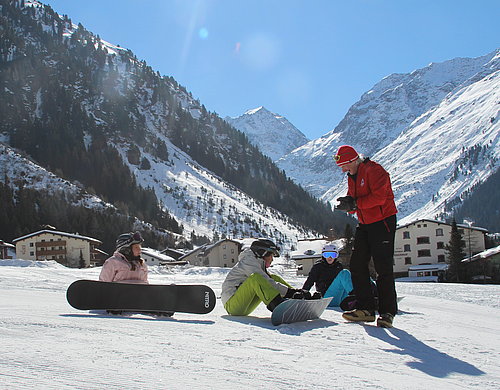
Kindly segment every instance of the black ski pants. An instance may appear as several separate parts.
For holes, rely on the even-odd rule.
[[[356,230],[353,250],[350,261],[350,269],[353,285],[358,302],[358,308],[368,310],[376,310],[376,306],[370,281],[369,266],[370,259],[373,258],[374,266],[377,274],[378,308],[379,313],[389,313],[396,316],[397,310],[397,301],[393,271],[394,253],[394,244],[396,225],[396,216],[394,215],[383,220],[370,224],[359,224]]]

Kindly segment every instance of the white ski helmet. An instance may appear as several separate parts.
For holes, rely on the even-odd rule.
[[[322,252],[336,252],[338,253],[339,251],[336,245],[329,243],[330,244],[325,244],[322,249]]]
[[[327,258],[329,258],[338,259],[339,255],[339,251],[336,245],[332,244],[327,244],[323,246],[322,251],[322,257],[326,259]]]

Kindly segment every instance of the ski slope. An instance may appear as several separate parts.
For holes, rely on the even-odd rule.
[[[53,262],[34,262],[22,260],[0,260],[0,389],[250,389],[457,389],[498,389],[500,385],[500,301],[500,286],[478,285],[397,283],[398,294],[405,297],[400,304],[401,315],[396,317],[394,329],[386,329],[344,322],[339,311],[328,309],[320,320],[277,326],[271,326],[269,313],[263,304],[249,317],[233,317],[226,314],[219,299],[214,311],[206,315],[177,313],[173,318],[156,318],[144,315],[112,316],[99,312],[78,311],[68,305],[64,296],[67,286],[76,279],[97,279],[100,269],[69,269]],[[168,269],[150,267],[150,283],[201,283],[210,285],[218,295],[228,269],[187,267]],[[299,288],[305,278],[294,276],[279,266],[274,271]]]

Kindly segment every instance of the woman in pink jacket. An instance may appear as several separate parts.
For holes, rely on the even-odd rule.
[[[141,245],[144,240],[139,232],[133,233],[125,233],[120,235],[116,242],[116,250],[112,256],[106,260],[102,268],[99,278],[100,281],[109,282],[136,283],[148,284],[148,269],[144,260],[140,257],[142,248]],[[143,313],[158,316],[172,316],[174,312],[144,311],[136,311],[139,313]],[[122,310],[106,310],[111,314],[122,314]]]
[[[148,269],[146,263],[141,257],[141,244],[144,240],[139,232],[133,233],[124,233],[119,236],[116,242],[116,250],[112,256],[106,260],[102,268],[99,278],[100,281],[111,282],[138,283],[148,284]]]

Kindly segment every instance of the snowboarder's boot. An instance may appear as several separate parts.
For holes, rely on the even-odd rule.
[[[109,314],[116,315],[122,315],[123,313],[123,311],[121,310],[107,310],[105,311]]]
[[[356,309],[351,311],[342,314],[343,318],[349,321],[356,322],[371,322],[375,321],[375,315],[374,311],[366,310]]]
[[[150,315],[157,317],[169,317],[173,316],[174,312],[164,311],[141,311],[137,313],[140,313]]]
[[[383,313],[385,314],[380,314],[379,318],[377,320],[377,326],[379,327],[388,328],[392,328],[393,326],[393,321],[394,317],[392,314],[388,313]]]
[[[279,294],[266,306],[268,310],[272,312],[278,305],[286,300]]]

